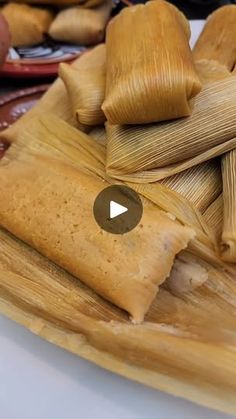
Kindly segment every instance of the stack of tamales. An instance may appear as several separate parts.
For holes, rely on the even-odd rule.
[[[124,10],[108,24],[105,43],[86,53],[71,66],[61,64],[59,78],[35,107],[0,135],[0,140],[11,145],[0,162],[0,224],[3,228],[0,232],[0,310],[49,340],[115,371],[148,384],[225,411],[234,412],[236,381],[236,339],[235,335],[236,313],[236,184],[235,175],[236,153],[236,73],[232,71],[236,63],[236,40],[232,28],[236,28],[236,6],[225,6],[210,16],[193,52],[189,48],[190,26],[184,15],[174,6],[162,0],[153,0]],[[143,203],[143,218],[135,229],[123,235],[113,235],[102,230],[97,224],[92,213],[94,201],[102,190],[113,184],[126,184],[138,193]]]
[[[86,1],[72,0],[48,0],[37,2],[24,0],[26,1],[9,2],[2,7],[1,11],[8,23],[11,36],[11,45],[14,47],[24,47],[36,45],[42,43],[50,35],[53,40],[78,44],[84,46],[88,46],[97,44],[103,40],[105,32],[105,28],[110,16],[112,8],[112,0],[90,0]],[[41,6],[36,5],[33,3],[40,3]]]

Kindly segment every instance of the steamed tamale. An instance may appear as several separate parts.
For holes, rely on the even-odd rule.
[[[11,45],[14,47],[25,46],[29,46],[37,44],[43,41],[46,34],[53,19],[53,13],[49,10],[37,7],[33,7],[23,4],[9,3],[2,8],[1,12],[5,18],[7,20],[11,36]]]
[[[1,225],[82,280],[107,299],[130,313],[135,321],[142,321],[156,295],[159,285],[169,276],[176,254],[185,247],[195,235],[194,231],[172,220],[161,211],[151,205],[145,205],[140,225],[125,235],[112,235],[103,231],[96,223],[92,213],[95,197],[109,184],[78,169],[67,163],[43,153],[43,151],[37,153],[27,152],[27,147],[22,147],[15,143],[8,151],[0,164],[1,183],[0,188],[1,197],[0,220]],[[61,136],[68,137],[85,135],[58,121]],[[47,138],[54,135],[47,127],[47,118],[43,118],[38,123],[41,129],[40,134],[44,131]],[[27,130],[22,134],[24,144],[30,143],[33,137],[27,138]],[[32,122],[34,129],[34,143],[37,139],[36,121]]]
[[[94,61],[90,62],[86,68],[80,68],[76,69],[64,63],[61,64],[59,70],[59,74],[65,85],[67,90],[70,102],[79,124],[93,126],[103,124],[105,121],[105,117],[101,108],[105,93],[105,66],[106,62],[105,49],[105,45],[103,44],[97,47],[96,47],[93,53]]]
[[[236,109],[236,77],[232,76],[206,85],[196,99],[192,115],[188,118],[166,123],[131,126],[111,125],[107,123],[107,172],[110,176],[132,182],[139,182],[146,183],[156,181],[180,172],[232,149],[236,147],[236,121],[235,117]]]
[[[106,0],[102,5],[91,9],[78,6],[62,10],[56,17],[49,29],[49,33],[52,38],[56,40],[75,43],[87,46],[97,44],[104,39],[104,35],[105,27],[109,19],[112,7],[112,3],[111,0]]]
[[[202,32],[194,48],[193,52],[195,60],[204,59],[211,59],[216,60],[227,66],[229,70],[232,70],[236,62],[236,5],[228,5],[220,8],[210,15],[207,20]]]
[[[232,150],[231,152],[225,154],[222,158],[222,168],[223,190],[223,201],[224,205],[223,214],[223,220],[222,243],[222,257],[225,261],[232,262],[236,263],[236,150]]]
[[[190,99],[194,97],[200,91],[201,85],[195,70],[188,42],[190,34],[188,22],[179,10],[172,5],[162,0],[149,1],[146,5],[139,5],[125,9],[109,23],[106,36],[107,58],[107,68],[106,97],[102,108],[110,124],[139,124],[171,119],[184,116],[190,115],[191,111]]]
[[[72,105],[69,98],[64,84],[59,77],[35,106],[11,126],[0,133],[0,139],[10,143],[16,141],[21,132],[25,127],[27,123],[31,121],[33,117],[50,113],[67,122],[74,127],[78,126],[78,122],[73,112]],[[83,72],[97,65],[97,50],[95,47],[94,49],[85,53],[73,62],[72,67],[77,70]],[[88,127],[80,124],[79,128],[86,131]]]
[[[210,277],[202,288],[179,298],[167,290],[161,289],[143,324],[134,326],[129,321],[125,313],[98,296],[87,287],[34,250],[0,228],[0,313],[28,328],[31,332],[57,345],[102,367],[126,377],[174,395],[183,397],[209,407],[230,413],[235,414],[236,362],[235,320],[236,292],[235,278],[224,271],[211,270]],[[122,385],[133,385],[124,381]]]

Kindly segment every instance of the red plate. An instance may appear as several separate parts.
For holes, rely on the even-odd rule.
[[[4,130],[22,116],[26,112],[33,107],[50,85],[42,85],[25,89],[22,89],[10,94],[0,97],[0,131]],[[0,141],[0,159],[3,155],[5,150],[7,149],[8,145]]]
[[[27,64],[18,60],[17,62],[6,62],[0,71],[0,75],[12,78],[37,78],[56,77],[58,73],[59,62],[57,62],[42,64],[42,62],[33,64]],[[76,58],[74,57],[68,61],[72,62]]]

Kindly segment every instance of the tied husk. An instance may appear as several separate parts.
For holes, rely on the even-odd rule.
[[[221,253],[222,259],[228,262],[236,262],[236,151],[234,150],[222,156],[222,168],[223,190],[223,201],[224,205],[223,216],[223,229],[222,234]]]
[[[145,183],[154,182],[185,170],[233,149],[236,145],[236,121],[235,117],[236,109],[236,77],[229,77],[206,85],[196,99],[192,115],[188,118],[166,123],[134,126],[106,125],[107,131],[107,162],[106,166],[109,176],[126,181]]]
[[[27,124],[31,122],[33,118],[43,115],[51,114],[70,124],[71,126],[76,127],[78,126],[78,122],[73,112],[72,106],[62,79],[58,78],[43,96],[38,103],[19,119],[10,127],[0,133],[0,140],[10,143],[17,141],[20,135],[27,125]],[[96,66],[97,64],[97,51],[97,47],[83,54],[72,63],[71,68],[76,69],[80,72],[86,72],[86,70]],[[79,129],[83,131],[87,131],[89,127],[80,124]]]
[[[106,34],[107,64],[106,96],[102,108],[110,124],[141,124],[171,119],[190,115],[192,108],[190,101],[201,90],[201,85],[195,70],[193,60],[188,42],[190,34],[189,25],[183,14],[176,8],[167,2],[161,0],[150,1],[145,5],[139,5],[125,9],[109,23]]]
[[[221,411],[235,414],[236,368],[236,343],[235,328],[236,288],[234,278],[224,271],[211,270],[209,279],[200,289],[181,297],[175,296],[165,289],[161,289],[143,324],[139,325],[132,325],[123,311],[102,299],[79,281],[62,270],[32,249],[4,231],[0,229],[0,309],[1,313],[23,325],[34,333],[55,344],[122,376],[129,378],[152,387]]]
[[[31,46],[40,43],[44,40],[45,35],[48,31],[50,25],[54,17],[52,12],[46,9],[41,8],[37,7],[33,7],[23,4],[9,3],[4,6],[1,10],[1,12],[5,18],[8,24],[11,37],[11,46],[15,47],[26,46]]]
[[[141,322],[158,292],[158,287],[170,274],[176,254],[187,247],[188,242],[195,237],[194,231],[169,218],[162,211],[151,205],[144,205],[141,223],[126,235],[113,235],[105,232],[97,224],[91,213],[96,196],[110,184],[88,174],[58,159],[56,153],[52,158],[40,144],[40,138],[47,138],[46,143],[58,141],[49,118],[33,121],[34,139],[24,131],[22,141],[13,145],[2,160],[0,170],[2,179],[0,187],[2,202],[0,210],[0,223],[13,234],[34,247],[41,253],[79,278],[102,296],[130,313],[134,322]],[[84,149],[93,140],[58,120],[57,125],[62,143],[66,142],[68,138],[80,144],[84,142]],[[29,144],[32,149],[26,148],[23,144]],[[90,262],[93,254],[93,263]]]
[[[192,202],[195,207],[202,213],[204,213],[214,200],[218,197],[222,190],[222,184],[221,173],[219,165],[216,160],[212,160],[196,166],[181,173],[175,175],[169,178],[164,179],[161,183],[167,187],[179,193]]]
[[[217,9],[216,11],[209,16],[197,42],[193,50],[193,53],[195,60],[204,59],[211,59],[216,60],[227,67],[231,72],[236,62],[236,5],[228,5]]]
[[[63,10],[57,15],[49,29],[49,34],[53,39],[61,41],[74,43],[87,46],[98,44],[100,42],[104,39],[104,34],[105,28],[110,16],[112,8],[112,0],[107,0],[101,5],[94,8],[74,7]]]
[[[65,63],[60,64],[59,71],[59,75],[65,84],[71,105],[79,124],[91,126],[102,125],[105,121],[105,116],[101,108],[105,93],[106,62],[106,54],[105,45],[103,44],[97,47],[96,47],[93,53],[94,62],[88,63],[91,65],[86,68],[76,69]]]

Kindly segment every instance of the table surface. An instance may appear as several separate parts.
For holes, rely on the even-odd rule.
[[[85,418],[115,419],[122,417],[122,419],[164,419],[198,419],[202,417],[206,419],[224,419],[232,417],[196,405],[130,381],[102,369],[86,361],[48,343],[11,321],[0,316],[0,413],[1,419],[46,419]],[[17,82],[1,81],[0,86],[1,93],[9,92],[15,88]],[[192,24],[193,42],[202,27],[202,23],[196,21]],[[31,84],[24,81],[24,86]]]

